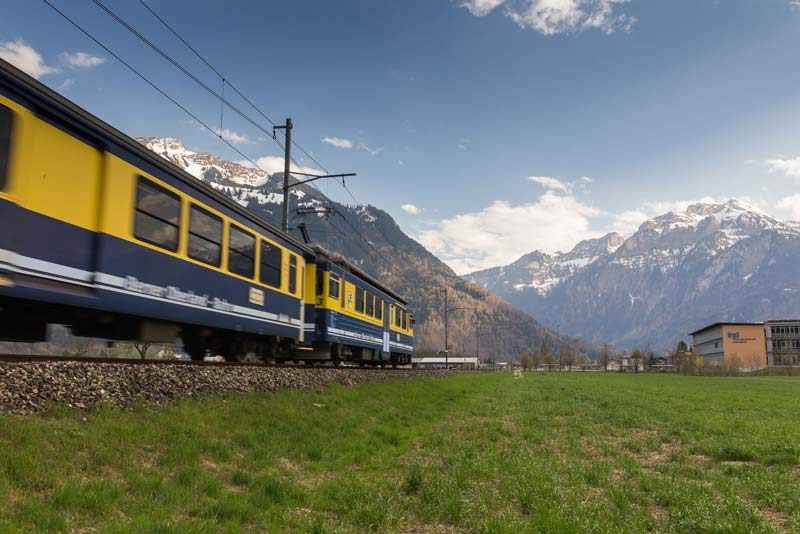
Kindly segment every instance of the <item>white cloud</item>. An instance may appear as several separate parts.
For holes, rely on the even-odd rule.
[[[778,156],[776,159],[765,160],[764,165],[772,172],[779,172],[788,176],[800,178],[800,157],[796,157],[792,159],[788,159],[782,156]]]
[[[326,137],[321,138],[322,142],[323,142],[338,148],[342,148],[349,149],[353,147],[353,142],[347,139],[340,138],[336,137]]]
[[[558,179],[552,177],[542,176],[529,176],[527,180],[540,184],[548,190],[557,190],[567,192],[571,190],[571,186],[565,183]]]
[[[583,176],[579,178],[580,181],[585,183],[588,184],[593,183],[594,180],[591,178],[587,176]]]
[[[489,267],[511,263],[524,254],[537,249],[549,252],[572,248],[579,240],[602,235],[592,230],[590,219],[600,215],[601,211],[582,203],[572,196],[560,195],[548,190],[538,198],[536,202],[517,205],[504,201],[496,201],[479,212],[462,214],[434,223],[433,228],[423,231],[417,236],[417,240],[452,267],[457,273],[462,274]]]
[[[75,80],[71,78],[66,78],[57,88],[58,91],[63,91],[75,85]]]
[[[504,6],[504,13],[521,27],[533,29],[545,35],[552,35],[577,32],[589,29],[598,29],[608,34],[618,31],[629,31],[636,22],[635,18],[626,14],[617,12],[617,6],[631,0],[466,0],[460,4],[476,16],[485,16],[500,6]]]
[[[82,52],[71,53],[67,52],[63,52],[60,56],[61,60],[68,66],[73,69],[88,69],[96,67],[106,62],[106,59],[102,57],[94,56],[90,54]]]
[[[416,206],[412,204],[405,204],[401,206],[401,209],[408,213],[412,215],[418,215],[422,210]]]
[[[43,76],[59,72],[59,69],[46,65],[41,55],[33,48],[21,40],[14,40],[16,41],[0,42],[0,57],[37,79]]]
[[[466,0],[461,5],[470,11],[474,15],[479,17],[487,15],[489,13],[497,7],[504,3],[507,0]]]
[[[284,172],[284,158],[279,156],[263,156],[254,160],[259,168],[271,174]],[[293,162],[291,165],[291,171],[295,172],[311,174],[324,174],[321,170],[311,167],[301,165],[297,165]],[[248,167],[252,167],[250,161],[239,161],[240,164]]]
[[[780,214],[784,216],[789,220],[796,221],[800,221],[800,193],[781,199],[776,205],[776,208]]]
[[[252,144],[252,141],[245,134],[241,134],[231,130],[227,129],[220,130],[216,130],[215,133],[219,136],[226,140],[235,145],[246,144]]]

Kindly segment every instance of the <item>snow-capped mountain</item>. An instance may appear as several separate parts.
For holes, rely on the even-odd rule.
[[[462,314],[449,318],[450,340],[457,352],[470,353],[474,350],[474,318],[488,325],[512,325],[518,330],[509,332],[508,326],[494,336],[494,358],[502,360],[512,358],[545,340],[555,351],[567,345],[580,353],[595,354],[600,347],[548,330],[531,317],[502,301],[487,291],[457,277],[453,271],[418,243],[406,235],[386,212],[369,205],[343,205],[331,200],[313,187],[301,185],[292,189],[291,228],[304,221],[313,241],[342,256],[383,281],[408,298],[416,319],[415,335],[417,348],[440,350],[443,345],[443,321],[441,307],[441,287],[451,287],[450,300],[472,309],[474,315]],[[151,137],[136,139],[150,149],[233,199],[253,212],[279,225],[282,208],[283,173],[269,175],[263,171],[209,154],[189,150],[178,139]],[[301,215],[294,211],[296,207],[323,207],[335,209],[336,215],[329,218],[322,214]],[[293,229],[295,237],[300,238],[298,231]]]
[[[569,252],[549,254],[539,251],[527,254],[508,266],[492,268],[467,275],[466,278],[498,294],[498,283],[502,287],[501,292],[532,290],[544,297],[555,287],[596,261],[614,252],[623,243],[624,238],[615,232],[600,238],[582,241]]]
[[[464,276],[537,317],[545,323],[596,342],[608,341],[627,347],[651,345],[660,348],[669,348],[693,329],[718,320],[757,320],[800,316],[800,227],[771,217],[755,207],[739,200],[731,200],[721,204],[696,204],[679,213],[671,212],[644,222],[632,236],[626,238],[613,234],[580,243],[567,254],[531,253],[510,265]]]
[[[154,137],[141,137],[135,139],[152,151],[182,168],[197,178],[206,182],[216,189],[223,192],[240,204],[246,207],[259,206],[274,216],[282,202],[282,174],[271,176],[263,170],[239,163],[226,160],[208,153],[190,151],[179,139]],[[316,190],[301,187],[292,189],[291,193],[299,202],[298,206],[306,208],[320,207],[324,204]]]

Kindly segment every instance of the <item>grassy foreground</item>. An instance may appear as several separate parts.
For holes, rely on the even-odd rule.
[[[529,373],[520,379],[501,373],[398,382],[312,392],[241,395],[118,412],[108,409],[90,415],[60,408],[45,416],[0,416],[0,532],[60,531],[101,532],[424,532],[757,532],[800,531],[800,380],[775,378],[734,379],[652,375]]]

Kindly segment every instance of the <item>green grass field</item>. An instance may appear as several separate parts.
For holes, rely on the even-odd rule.
[[[352,532],[741,532],[800,531],[800,380],[783,378],[723,378],[591,373],[530,373],[519,379],[499,373],[460,375],[447,379],[424,379],[311,392],[239,395],[117,412],[110,409],[88,414],[56,407],[46,416],[0,416],[0,532]]]

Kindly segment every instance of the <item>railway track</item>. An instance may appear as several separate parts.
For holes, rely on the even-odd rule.
[[[314,364],[269,363],[265,362],[239,362],[193,361],[172,359],[166,360],[126,358],[84,357],[49,355],[8,354],[0,354],[0,362],[15,363],[69,362],[77,362],[98,364],[147,365],[182,366],[235,367],[259,367],[301,369],[313,369],[317,368],[334,369],[352,369],[384,371],[395,370],[413,371],[418,370],[410,367],[399,367],[395,369],[388,365],[384,367],[367,365],[347,365],[335,366],[325,362]]]

